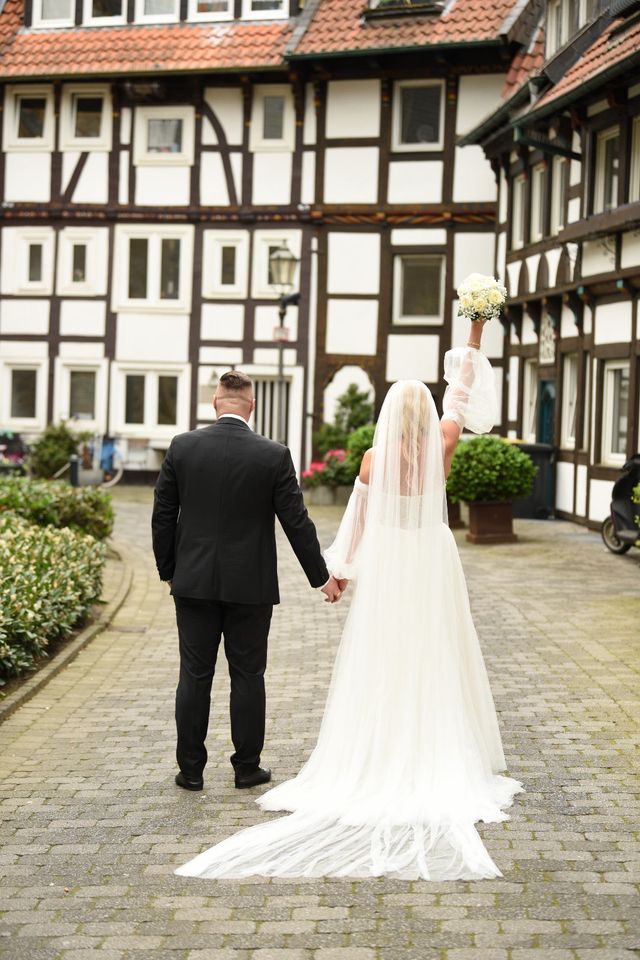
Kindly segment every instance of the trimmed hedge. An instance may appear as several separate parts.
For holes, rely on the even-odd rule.
[[[495,436],[486,435],[476,437],[459,443],[454,454],[447,483],[447,492],[451,501],[504,501],[528,496],[532,489],[537,470],[531,458],[514,444]]]
[[[49,525],[60,528],[65,527],[89,534],[99,540],[105,539],[111,533],[113,526],[113,514],[110,495],[105,491],[90,487],[73,487],[64,481],[49,481],[16,476],[2,476],[0,480],[0,517],[3,511],[11,511],[40,526]]]
[[[52,526],[35,526],[13,512],[5,511],[0,514],[0,684],[29,671],[45,655],[50,641],[64,639],[85,618],[93,602],[100,597],[107,546],[88,535]]]

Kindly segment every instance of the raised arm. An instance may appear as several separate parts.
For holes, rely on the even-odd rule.
[[[365,527],[368,499],[368,486],[371,466],[372,450],[368,450],[364,455],[359,474],[355,481],[353,490],[334,541],[325,552],[325,558],[329,571],[340,582],[350,580],[355,577],[358,551]]]

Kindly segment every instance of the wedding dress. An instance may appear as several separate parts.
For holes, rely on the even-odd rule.
[[[476,832],[475,822],[493,823],[509,819],[505,810],[523,787],[518,781],[500,774],[506,767],[492,694],[470,610],[465,580],[455,542],[447,525],[442,437],[433,397],[420,381],[400,381],[391,387],[382,408],[374,440],[370,485],[357,480],[334,543],[325,554],[331,573],[354,580],[353,596],[337,657],[317,745],[298,776],[266,792],[256,801],[264,811],[291,811],[290,815],[245,829],[204,852],[175,872],[183,876],[239,878],[247,875],[361,877],[384,875],[400,879],[451,880],[502,876]],[[497,413],[493,372],[487,359],[478,350],[461,348],[446,353],[444,416],[476,432],[490,431]]]

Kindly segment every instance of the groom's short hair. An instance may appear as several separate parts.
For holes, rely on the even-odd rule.
[[[219,386],[224,393],[239,393],[253,390],[253,383],[250,377],[244,372],[237,370],[233,370],[225,373],[219,378]]]

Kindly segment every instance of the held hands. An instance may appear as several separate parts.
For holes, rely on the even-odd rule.
[[[334,603],[339,601],[348,584],[347,579],[337,579],[333,576],[331,576],[327,583],[320,589],[325,595],[325,602]]]

